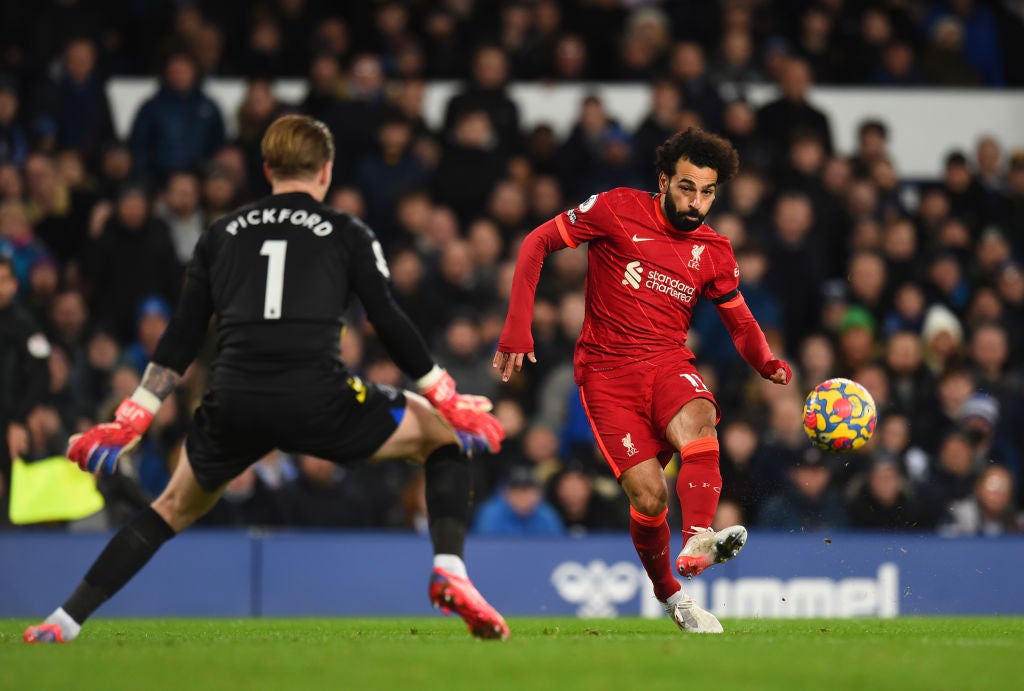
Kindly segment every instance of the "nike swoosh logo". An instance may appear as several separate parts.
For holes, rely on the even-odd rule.
[[[655,238],[644,238],[638,237],[635,233],[632,237],[633,242],[635,243],[654,240],[653,239]]]

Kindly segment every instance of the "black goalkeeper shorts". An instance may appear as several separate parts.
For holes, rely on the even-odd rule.
[[[231,480],[253,463],[275,449],[290,453],[311,455],[337,463],[368,459],[394,433],[407,407],[404,392],[394,387],[365,382],[353,376],[339,378],[339,386],[332,391],[262,393],[216,390],[205,395],[190,424],[186,440],[186,449],[191,466],[200,485],[207,491],[213,491]]]

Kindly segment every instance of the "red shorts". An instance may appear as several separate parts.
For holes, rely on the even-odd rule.
[[[670,421],[684,405],[695,399],[706,399],[716,407],[716,425],[721,414],[712,393],[704,384],[691,359],[677,358],[665,358],[658,361],[633,364],[604,373],[590,373],[579,387],[580,398],[603,456],[617,478],[626,470],[648,459],[657,457],[663,468],[677,451],[666,439],[665,432]]]

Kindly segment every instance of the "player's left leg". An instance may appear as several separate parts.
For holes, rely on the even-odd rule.
[[[406,390],[404,413],[397,429],[374,454],[373,458],[406,458],[423,464],[426,476],[426,498],[429,527],[435,555],[429,590],[432,603],[446,612],[454,611],[462,617],[473,635],[482,638],[508,638],[509,630],[503,618],[480,594],[469,580],[463,558],[470,508],[470,449],[425,398]]]
[[[138,573],[165,542],[192,524],[215,504],[223,491],[223,486],[211,492],[203,489],[197,481],[190,465],[187,454],[183,447],[177,467],[162,495],[118,532],[110,541],[70,597],[42,623],[27,628],[22,639],[26,642],[69,642],[79,635],[82,625],[95,610],[116,593]]]
[[[680,574],[689,577],[698,575],[709,566],[726,561],[737,555],[745,543],[747,535],[746,528],[738,525],[715,532],[711,527],[720,497],[722,481],[719,465],[719,447],[715,427],[718,411],[714,403],[704,398],[695,398],[684,405],[670,421],[666,430],[666,439],[680,451],[680,468],[676,485],[683,521],[684,548],[677,559],[676,566]]]

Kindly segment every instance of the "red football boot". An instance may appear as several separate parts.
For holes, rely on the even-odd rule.
[[[444,613],[455,612],[465,621],[470,632],[476,637],[486,639],[508,639],[509,629],[504,619],[483,597],[472,584],[469,579],[451,574],[440,568],[434,567],[430,581],[429,592],[430,599],[434,607],[440,608]]]

